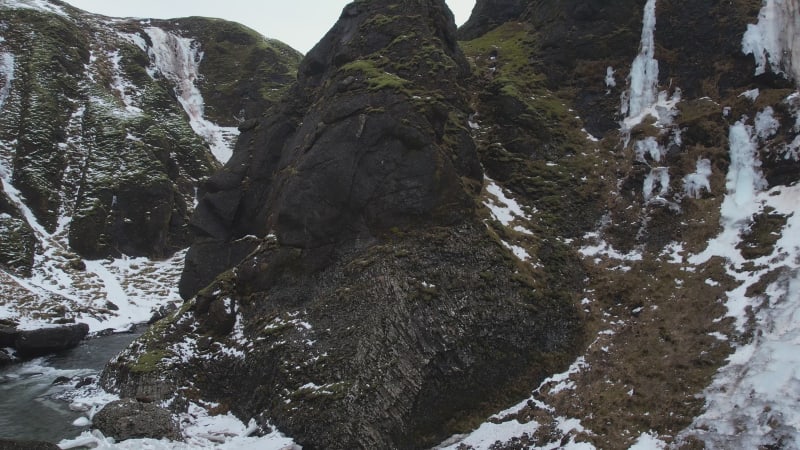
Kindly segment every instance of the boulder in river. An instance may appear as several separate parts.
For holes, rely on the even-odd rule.
[[[78,324],[18,331],[14,338],[14,345],[19,356],[26,357],[38,356],[56,352],[72,348],[78,345],[80,341],[84,339],[89,332],[89,328],[87,324],[80,323]]]
[[[178,439],[180,435],[179,428],[168,411],[151,403],[142,403],[132,399],[124,399],[117,401],[111,402],[95,415],[93,419],[94,427],[107,436],[111,436],[118,440],[124,440],[136,438],[142,438],[161,439],[166,438],[174,440]]]

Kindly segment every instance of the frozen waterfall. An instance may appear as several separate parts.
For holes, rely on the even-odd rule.
[[[204,101],[201,93],[195,83],[200,79],[199,64],[204,56],[192,39],[181,37],[156,27],[149,27],[144,30],[154,43],[149,53],[158,71],[167,79],[174,84],[178,99],[188,116],[193,130],[209,144],[212,152],[219,161],[225,163],[232,156],[232,147],[238,134],[237,127],[222,127],[204,118]]]

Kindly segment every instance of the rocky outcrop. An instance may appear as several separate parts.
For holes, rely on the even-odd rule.
[[[118,441],[140,438],[161,439],[168,439],[177,440],[180,436],[179,428],[168,411],[150,403],[142,403],[132,399],[125,399],[109,403],[96,413],[92,419],[93,427],[102,432],[104,436],[112,437]]]
[[[483,220],[486,214],[478,200],[485,180],[469,128],[471,70],[456,42],[454,20],[442,0],[400,0],[388,2],[354,2],[345,8],[339,21],[301,63],[296,85],[265,119],[246,125],[230,163],[208,180],[192,223],[199,236],[188,255],[180,291],[188,300],[182,309],[159,322],[107,367],[102,383],[124,396],[160,399],[177,391],[183,400],[197,395],[225,406],[241,417],[266,417],[305,448],[425,448],[468,428],[469,422],[526,390],[528,386],[569,361],[582,340],[582,323],[574,306],[582,280],[580,265],[573,265],[564,281],[543,290],[529,264],[519,262]],[[551,256],[572,264],[576,259],[551,245]]]
[[[39,356],[69,349],[76,346],[88,335],[89,329],[87,324],[81,324],[58,326],[29,330],[22,330],[15,333],[13,346],[16,350],[17,354],[22,357],[28,357]]]
[[[465,41],[474,39],[483,35],[492,29],[511,20],[518,20],[520,16],[524,11],[530,0],[480,0],[477,1],[470,17],[458,30],[458,39]]]

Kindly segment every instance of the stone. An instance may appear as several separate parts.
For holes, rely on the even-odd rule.
[[[14,326],[6,326],[0,325],[0,348],[14,347],[14,342],[16,337],[19,332]]]
[[[82,323],[78,324],[19,331],[15,337],[14,344],[18,354],[23,357],[30,357],[39,356],[69,349],[77,346],[87,335],[89,331],[89,325]]]
[[[180,429],[168,411],[151,403],[142,403],[132,399],[122,399],[108,404],[93,417],[93,426],[105,435],[120,441],[131,439],[165,439],[177,440],[180,436]]]
[[[57,450],[61,448],[54,443],[39,441],[34,441],[12,440],[0,439],[0,449],[5,450]]]

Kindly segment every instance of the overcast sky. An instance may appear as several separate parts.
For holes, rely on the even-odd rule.
[[[102,0],[64,0],[69,4],[87,11],[114,17],[173,18],[191,16],[202,16],[222,18],[235,21],[248,26],[271,38],[279,39],[305,54],[318,42],[337,20],[342,9],[351,0]],[[454,14],[459,25],[467,20],[476,0],[446,0]]]

